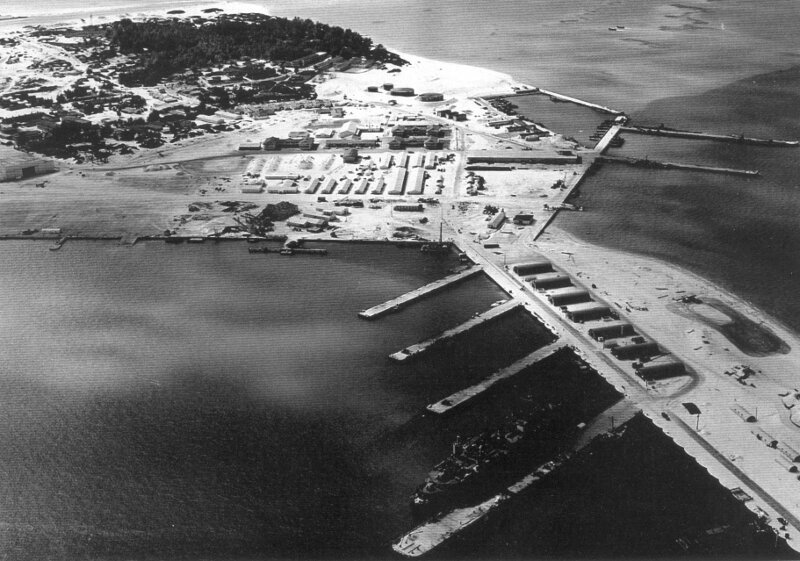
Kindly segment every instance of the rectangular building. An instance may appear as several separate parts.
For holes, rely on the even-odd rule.
[[[347,194],[349,193],[352,186],[352,181],[349,179],[345,179],[339,183],[339,188],[338,193],[341,194]]]
[[[414,167],[409,173],[406,191],[408,195],[421,195],[424,191],[425,173],[424,168],[420,167]]]
[[[407,173],[403,167],[396,167],[388,177],[387,182],[388,189],[387,194],[390,195],[402,195],[404,191],[404,185]]]
[[[382,195],[385,187],[385,181],[383,177],[379,177],[374,179],[372,188],[371,193],[377,195]]]
[[[425,161],[425,154],[420,152],[416,152],[418,153],[414,153],[411,159],[411,167],[414,168],[420,167],[424,167]]]
[[[320,188],[320,194],[329,194],[333,192],[336,186],[336,181],[333,177],[327,176],[322,182]]]
[[[397,154],[394,161],[395,161],[395,165],[396,167],[405,168],[407,164],[409,158],[408,153],[402,152],[404,153]]]
[[[361,178],[356,182],[354,190],[354,194],[365,194],[369,186],[367,178]]]
[[[321,177],[315,177],[311,179],[311,180],[308,186],[306,187],[305,192],[307,194],[315,194],[319,187],[321,183]]]
[[[378,165],[379,169],[388,169],[391,167],[393,158],[392,154],[388,153],[385,153],[381,155]]]
[[[510,164],[514,163],[521,164],[571,164],[580,163],[580,156],[573,154],[569,155],[565,155],[554,153],[545,153],[537,151],[515,150],[505,150],[501,151],[489,150],[471,151],[467,157],[467,164]]]

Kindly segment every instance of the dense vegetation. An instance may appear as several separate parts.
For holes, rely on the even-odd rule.
[[[107,34],[112,46],[124,54],[141,54],[140,68],[124,77],[126,82],[152,85],[168,75],[190,69],[250,58],[282,62],[295,60],[323,50],[331,55],[346,57],[363,56],[379,61],[394,62],[397,57],[380,46],[372,46],[372,40],[350,30],[298,18],[292,19],[270,17],[260,14],[248,14],[236,16],[222,16],[213,20],[193,19],[189,20],[169,19],[153,19],[138,23],[125,18],[108,26]]]

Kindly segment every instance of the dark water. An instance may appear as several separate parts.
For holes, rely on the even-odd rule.
[[[409,366],[393,365],[385,357],[395,350],[461,322],[504,295],[484,277],[476,278],[374,323],[358,319],[355,312],[442,276],[455,261],[388,246],[334,244],[326,259],[249,255],[241,243],[180,246],[150,243],[127,248],[105,243],[70,243],[58,253],[48,252],[45,244],[12,242],[2,244],[0,351],[0,414],[5,429],[0,433],[0,550],[13,558],[58,559],[128,556],[160,558],[239,555],[324,557],[385,556],[390,540],[411,525],[407,497],[447,446],[446,435],[427,422],[420,426],[420,439],[398,440],[391,436],[416,419],[427,403],[437,400],[550,341],[549,334],[525,314],[510,315]]]
[[[800,160],[797,148],[782,148],[641,136],[627,133],[625,146],[610,153],[651,159],[760,170],[761,176],[755,179],[707,173],[651,170],[607,165],[582,185],[580,200],[590,212],[560,215],[556,224],[590,242],[652,255],[681,265],[728,288],[758,305],[795,330],[800,329],[800,299],[796,296],[797,276],[800,272],[800,254],[795,249],[800,241]],[[787,101],[797,101],[797,94],[786,91],[800,84],[800,72],[793,70],[748,79],[700,96],[665,100],[654,103],[633,118],[636,123],[659,124],[720,133],[744,133],[770,138],[800,138],[800,105]],[[742,110],[742,122],[736,120]]]
[[[593,147],[597,142],[588,138],[595,133],[598,125],[613,116],[595,111],[589,108],[569,103],[555,102],[545,95],[528,95],[508,98],[509,101],[518,107],[517,113],[533,121],[541,124],[545,127],[566,137],[572,137],[584,146]]]
[[[452,544],[443,556],[456,559],[467,555],[488,558],[527,559],[533,554],[538,558],[578,559],[617,558],[640,559],[714,558],[723,559],[790,559],[798,556],[771,533],[759,533],[753,525],[755,516],[646,418],[640,415],[627,424],[624,434],[619,439],[595,443],[578,458],[564,466],[488,522],[481,534]],[[679,538],[694,538],[706,531],[725,527],[725,532],[706,540],[707,551],[699,544],[686,553],[675,541]]]

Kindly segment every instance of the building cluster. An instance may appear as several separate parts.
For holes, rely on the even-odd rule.
[[[608,305],[596,299],[590,291],[575,284],[574,280],[567,274],[554,268],[551,262],[542,260],[518,264],[512,267],[513,272],[524,282],[543,295],[549,303],[564,314],[567,319],[576,323],[590,323],[588,335],[602,344],[603,348],[618,360],[632,361],[632,367],[637,376],[648,382],[685,375],[686,369],[684,364],[665,351],[655,342],[636,332],[635,328],[627,321],[620,319],[616,311]]]

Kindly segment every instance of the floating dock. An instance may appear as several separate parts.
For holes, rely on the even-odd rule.
[[[400,362],[410,359],[422,353],[432,346],[492,320],[496,319],[521,306],[521,302],[512,299],[475,316],[467,321],[434,337],[417,344],[412,345],[392,354],[389,358],[395,361]]]
[[[496,372],[479,383],[459,391],[433,404],[426,406],[429,411],[439,414],[444,414],[474,398],[498,383],[513,376],[528,367],[551,355],[563,347],[564,343],[558,341],[539,349],[510,365]]]
[[[604,156],[598,156],[595,161],[611,163],[619,163],[639,167],[658,169],[674,169],[692,171],[708,172],[748,176],[753,177],[761,175],[758,170],[752,170],[729,168],[669,162],[662,162],[646,159],[642,159],[626,157]]]
[[[706,133],[658,128],[626,126],[622,128],[623,131],[633,133],[669,137],[703,140],[709,140],[766,146],[787,147],[796,147],[800,145],[800,141],[794,140],[785,140],[763,139],[732,135],[726,135]]]
[[[373,319],[399,309],[423,297],[473,276],[484,269],[480,266],[474,266],[459,273],[453,274],[433,282],[411,291],[397,298],[388,301],[384,303],[359,312],[359,317],[366,319]]]

